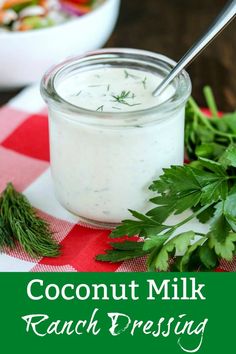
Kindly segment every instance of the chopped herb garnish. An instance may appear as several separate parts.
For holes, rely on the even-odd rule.
[[[136,80],[140,78],[139,77],[135,75],[130,73],[126,70],[124,70],[125,78],[127,79],[128,78],[132,78]]]
[[[78,97],[82,92],[82,90],[80,90],[77,94],[73,95]]]
[[[95,110],[98,111],[103,112],[104,108],[104,105],[102,105]]]
[[[110,89],[110,84],[108,84],[107,87],[107,93]]]
[[[139,105],[142,103],[137,103],[131,104],[127,102],[127,99],[132,99],[136,96],[129,91],[127,91],[123,90],[119,95],[112,95],[112,96],[115,100],[115,102],[117,102],[121,104],[124,104],[130,106],[134,106]]]
[[[109,85],[105,83],[100,83],[102,84],[97,84],[89,85],[87,86],[91,88],[95,87],[93,88],[98,87],[106,86],[108,92],[110,88],[110,85]]]
[[[121,108],[116,107],[112,107],[112,108],[117,110],[121,110]]]
[[[120,95],[118,95],[114,96],[116,95],[111,96],[116,99],[116,101],[120,102],[118,103],[123,103],[124,99],[131,98],[130,95],[130,91],[127,91],[123,90]]]
[[[145,75],[145,77],[142,81],[142,83],[145,90],[147,86],[147,78]]]
[[[103,84],[96,84],[92,85],[88,85],[88,87],[100,87],[105,85]]]

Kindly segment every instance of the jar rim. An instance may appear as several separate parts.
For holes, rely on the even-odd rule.
[[[83,63],[89,63],[90,60],[93,66],[100,59],[109,59],[114,61],[122,56],[123,60],[128,57],[133,58],[133,62],[140,58],[143,63],[145,62],[164,66],[167,74],[176,64],[176,62],[164,55],[145,50],[125,48],[106,48],[95,51],[89,52],[83,55],[72,57],[54,66],[47,71],[42,78],[40,88],[42,97],[48,105],[60,105],[60,108],[67,112],[78,114],[85,114],[86,118],[106,119],[112,115],[112,120],[120,121],[125,118],[126,120],[140,117],[141,116],[153,115],[153,113],[160,115],[166,114],[185,104],[191,93],[192,86],[190,78],[187,72],[184,70],[179,74],[175,80],[175,93],[168,100],[148,108],[125,112],[108,112],[94,111],[77,106],[61,97],[58,93],[55,87],[55,81],[59,74],[68,69]]]

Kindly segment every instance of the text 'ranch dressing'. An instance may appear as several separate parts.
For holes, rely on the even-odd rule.
[[[135,69],[105,66],[85,71],[81,70],[74,75],[70,75],[56,85],[56,92],[64,100],[80,108],[79,119],[59,110],[50,109],[50,133],[51,167],[57,196],[62,204],[69,210],[83,218],[95,222],[115,224],[126,218],[130,218],[129,209],[145,212],[151,207],[149,200],[153,195],[148,188],[152,181],[162,174],[162,169],[171,165],[183,163],[184,149],[184,106],[167,119],[160,119],[146,125],[146,110],[156,106],[170,99],[175,93],[175,86],[169,86],[160,97],[153,97],[152,93],[163,78],[153,72]],[[92,111],[97,118],[98,124],[86,123],[87,115],[86,110]],[[127,112],[123,119],[123,123],[113,125],[108,122],[116,119],[119,113]],[[107,125],[100,124],[99,117],[106,113]],[[133,123],[126,126],[126,121],[129,117],[128,112],[133,116]]]

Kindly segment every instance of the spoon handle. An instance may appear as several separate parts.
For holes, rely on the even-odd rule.
[[[180,60],[167,76],[155,90],[152,95],[156,96],[159,95],[187,65],[189,65],[201,52],[233,19],[236,15],[236,0],[234,0],[227,4],[223,10],[213,23],[206,33],[192,46]]]

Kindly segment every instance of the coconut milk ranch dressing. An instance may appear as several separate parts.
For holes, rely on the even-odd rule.
[[[153,91],[162,80],[161,76],[148,72],[136,70],[119,68],[107,68],[105,67],[87,72],[83,72],[67,79],[58,86],[57,91],[61,97],[78,107],[99,112],[126,112],[137,111],[149,108],[168,100],[174,93],[174,87],[170,86],[158,97],[154,97],[152,94]]]
[[[149,200],[153,195],[148,189],[152,181],[162,173],[162,169],[171,165],[183,163],[184,147],[184,108],[186,99],[178,109],[174,109],[171,113],[164,110],[162,114],[157,113],[159,109],[173,100],[176,93],[176,88],[173,84],[158,97],[153,97],[152,92],[158,85],[163,77],[159,72],[143,66],[121,65],[112,65],[111,60],[108,65],[96,65],[82,66],[76,70],[74,66],[65,76],[61,70],[54,81],[55,91],[61,102],[52,102],[46,97],[49,103],[51,169],[57,197],[65,208],[91,223],[103,226],[120,223],[124,219],[130,217],[129,209],[145,212],[150,208]]]

